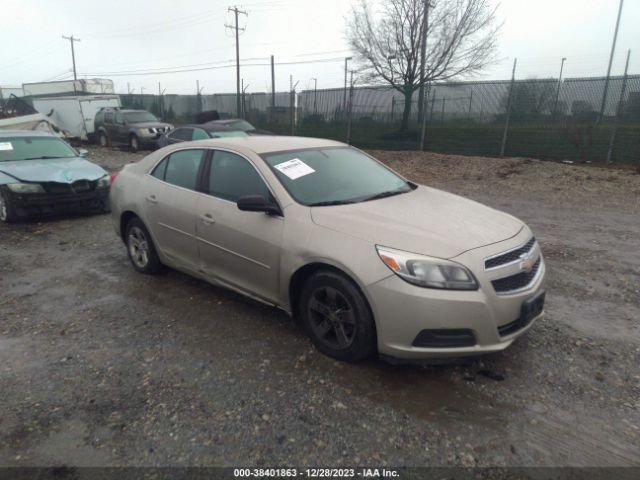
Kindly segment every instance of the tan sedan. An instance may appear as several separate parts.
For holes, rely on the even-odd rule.
[[[111,186],[111,208],[116,229],[125,244],[134,268],[143,273],[157,273],[163,264],[283,309],[300,319],[316,347],[327,355],[344,360],[360,360],[374,353],[397,358],[413,359],[486,353],[505,349],[543,314],[545,265],[540,250],[528,226],[514,217],[453,194],[412,183],[362,151],[336,141],[292,137],[258,136],[197,141],[168,146],[125,168]]]

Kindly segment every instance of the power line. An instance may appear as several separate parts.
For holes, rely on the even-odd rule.
[[[161,71],[155,70],[146,70],[127,72],[128,71],[110,72],[83,73],[84,76],[99,76],[103,75],[108,76],[125,76],[129,75],[133,76],[161,74],[179,73],[230,68],[236,66],[232,64],[230,65],[204,66],[199,68],[166,67],[166,69]],[[276,62],[275,65],[295,65],[302,64],[325,63],[344,61],[344,57],[336,57],[334,58],[322,59],[298,61],[280,62]],[[248,64],[243,64],[244,67],[269,66],[271,63],[250,63]],[[210,64],[203,64],[206,65],[212,65]]]

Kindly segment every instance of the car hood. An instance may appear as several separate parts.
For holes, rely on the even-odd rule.
[[[130,126],[137,128],[165,128],[170,126],[169,124],[160,122],[141,122],[139,123],[129,123],[129,127]]]
[[[87,180],[91,181],[96,180],[107,174],[107,172],[99,166],[79,157],[73,157],[71,158],[14,161],[0,162],[0,172],[4,173],[18,180],[25,182],[54,182],[70,184],[78,180]]]
[[[514,236],[523,228],[523,223],[514,217],[486,206],[459,196],[425,186],[420,186],[411,192],[377,200],[339,206],[311,207],[312,222],[324,227],[370,241],[375,244],[415,253],[442,258],[452,258],[468,250],[505,240]]]

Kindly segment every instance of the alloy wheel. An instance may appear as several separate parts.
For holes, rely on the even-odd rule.
[[[135,265],[140,268],[145,268],[149,262],[149,242],[144,232],[139,227],[135,226],[130,229],[128,236],[128,245],[130,256]]]
[[[319,340],[332,349],[341,350],[348,348],[353,343],[356,332],[356,322],[353,308],[345,296],[337,289],[328,286],[324,286],[313,291],[307,305],[310,321],[310,325]]]

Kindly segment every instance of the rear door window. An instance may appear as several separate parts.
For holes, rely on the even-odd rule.
[[[196,190],[200,169],[202,164],[202,160],[204,156],[204,150],[200,149],[191,149],[189,150],[183,150],[172,153],[167,159],[166,169],[164,175],[164,179],[167,183],[184,188],[192,190]]]

